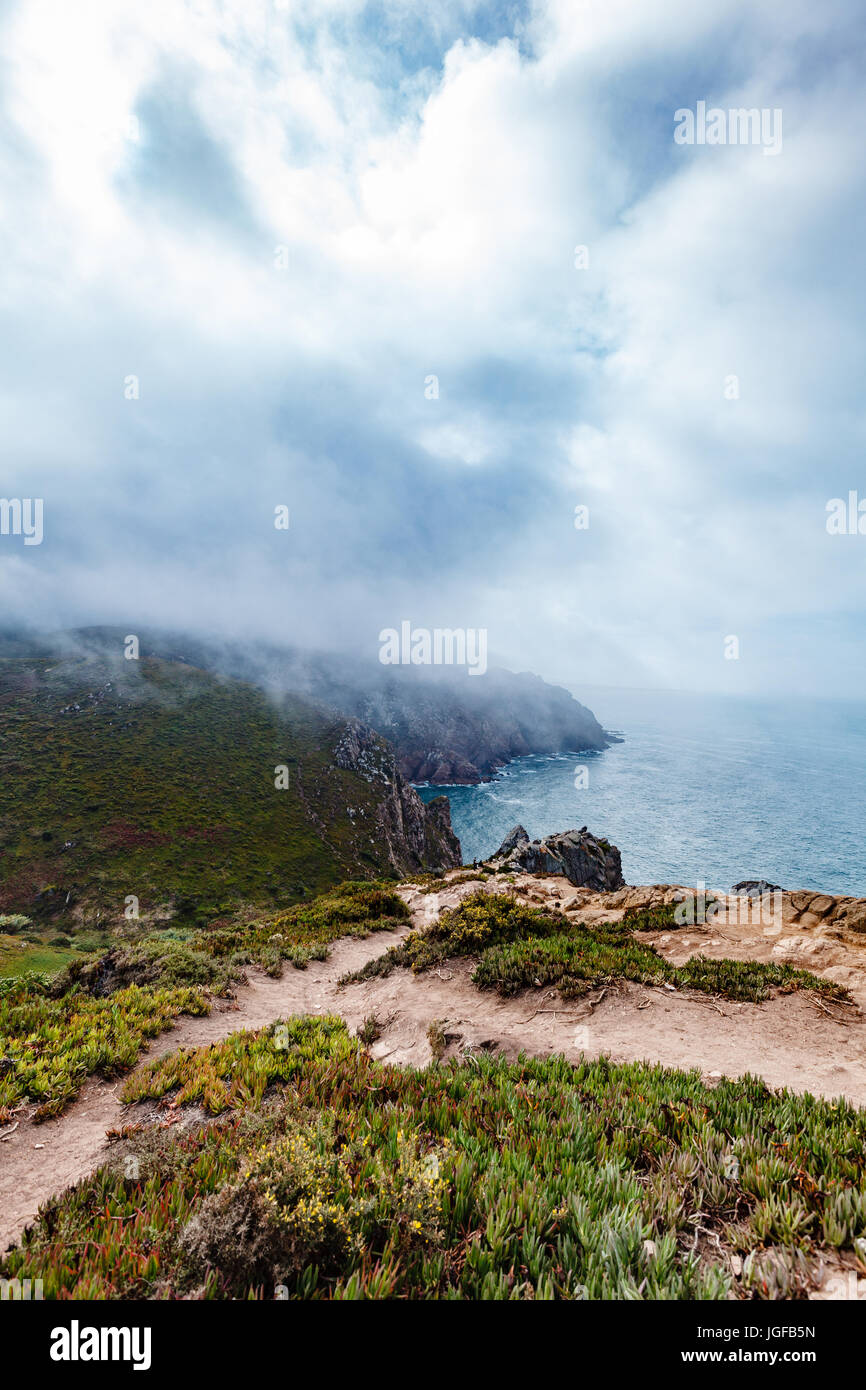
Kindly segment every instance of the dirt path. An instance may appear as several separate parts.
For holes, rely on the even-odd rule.
[[[373,1056],[393,1063],[425,1065],[431,1060],[428,1025],[439,1020],[446,1035],[448,1056],[491,1050],[512,1059],[521,1051],[538,1056],[560,1053],[573,1060],[603,1053],[615,1061],[646,1059],[674,1067],[699,1068],[708,1079],[752,1072],[769,1084],[866,1105],[866,1015],[855,1009],[830,1008],[801,993],[758,1004],[737,1004],[700,995],[629,984],[565,1004],[550,990],[507,1000],[476,990],[469,979],[471,965],[465,961],[416,977],[404,971],[340,989],[337,980],[391,946],[403,933],[376,933],[367,938],[337,941],[327,962],[314,962],[303,972],[288,966],[279,980],[254,971],[229,1004],[219,1000],[208,1018],[184,1018],[149,1046],[144,1061],[181,1047],[206,1045],[242,1028],[254,1029],[295,1013],[339,1013],[354,1031],[369,1014],[376,1014],[383,1032],[372,1048]],[[0,1141],[0,1251],[17,1238],[43,1201],[91,1172],[108,1154],[105,1130],[123,1123],[124,1109],[118,1098],[124,1082],[91,1080],[61,1118],[38,1125],[23,1116],[16,1130]],[[866,1003],[866,954],[835,945],[816,955],[807,941],[784,937],[781,952],[777,936],[735,927],[689,930],[648,936],[669,959],[677,962],[695,953],[762,959],[783,958],[846,981],[859,1003]],[[478,885],[465,884],[434,895],[408,888],[401,890],[419,927]],[[530,880],[514,885],[528,896],[554,899],[562,890],[562,880]],[[582,900],[582,916],[619,916]]]
[[[16,1239],[46,1199],[92,1172],[109,1154],[105,1131],[123,1123],[124,1108],[119,1098],[125,1078],[109,1082],[93,1078],[87,1081],[77,1099],[57,1118],[36,1125],[27,1115],[15,1131],[0,1141],[0,1252]],[[256,1029],[295,1013],[336,1013],[337,979],[346,971],[356,969],[399,939],[399,933],[375,933],[366,938],[337,941],[327,962],[312,962],[304,972],[288,966],[278,980],[250,968],[248,983],[237,987],[234,1001],[215,1001],[212,1012],[204,1017],[181,1016],[174,1027],[154,1040],[142,1055],[142,1063],[183,1047],[205,1046],[242,1029]]]

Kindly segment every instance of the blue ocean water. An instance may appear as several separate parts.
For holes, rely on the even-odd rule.
[[[513,762],[491,782],[474,787],[418,788],[425,801],[443,792],[450,798],[453,826],[461,841],[465,862],[490,855],[513,825],[522,822],[532,838],[583,825],[619,846],[628,883],[675,882],[724,890],[743,878],[765,878],[784,886],[866,897],[866,702],[795,699],[783,701],[663,692],[581,688],[575,695],[591,708],[605,728],[622,734],[625,741],[597,754],[526,757]],[[575,786],[577,768],[586,768],[585,786]]]

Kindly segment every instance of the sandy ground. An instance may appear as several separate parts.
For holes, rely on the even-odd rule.
[[[328,960],[298,971],[289,966],[279,980],[254,971],[232,1001],[218,1001],[208,1018],[183,1018],[146,1050],[148,1060],[180,1047],[206,1045],[242,1028],[257,1028],[295,1013],[339,1013],[353,1030],[374,1013],[383,1032],[371,1049],[374,1057],[394,1063],[425,1066],[431,1058],[427,1027],[438,1020],[447,1036],[447,1055],[467,1056],[484,1049],[512,1058],[522,1051],[539,1057],[558,1052],[571,1059],[605,1054],[615,1061],[645,1059],[674,1067],[699,1068],[708,1081],[751,1071],[770,1085],[866,1104],[866,947],[787,928],[734,924],[646,935],[671,962],[679,963],[693,954],[788,961],[847,984],[858,1007],[830,1005],[802,993],[759,1004],[736,1004],[689,992],[631,985],[596,991],[588,998],[563,1004],[554,991],[536,991],[508,1001],[474,988],[469,979],[470,964],[464,961],[415,977],[405,971],[341,988],[340,977],[382,953],[404,933],[376,933],[362,940],[337,941]],[[16,1128],[0,1136],[0,1251],[16,1239],[44,1201],[89,1173],[109,1155],[105,1130],[124,1124],[125,1111],[118,1098],[124,1083],[92,1079],[62,1117],[37,1126],[24,1111]],[[560,879],[521,878],[508,884],[533,902],[553,901],[585,920],[618,917],[601,896],[572,891]],[[430,895],[408,886],[401,890],[419,927],[478,886],[468,882]],[[496,892],[504,885],[490,879],[483,887]]]

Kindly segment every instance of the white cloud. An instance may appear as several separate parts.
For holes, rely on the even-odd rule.
[[[25,558],[2,549],[8,610],[53,621],[97,620],[139,607],[151,621],[230,624],[237,631],[311,630],[309,593],[325,640],[379,630],[397,598],[418,621],[489,625],[493,647],[513,663],[568,678],[726,687],[733,674],[717,662],[718,636],[749,623],[753,638],[735,676],[745,689],[793,681],[833,691],[833,643],[851,640],[866,594],[858,547],[827,544],[823,502],[863,482],[863,253],[853,227],[863,196],[859,141],[866,103],[846,55],[844,6],[681,1],[537,4],[515,35],[484,30],[484,7],[455,4],[435,10],[425,52],[441,48],[440,66],[399,68],[399,36],[420,23],[416,6],[389,5],[382,49],[359,2],[307,5],[303,44],[290,12],[263,0],[214,7],[160,0],[133,9],[95,0],[82,10],[30,0],[6,24],[7,152],[4,391],[0,403],[8,446],[3,494],[44,489],[48,544]],[[673,111],[696,100],[783,108],[784,153],[771,160],[752,148],[674,147]],[[275,501],[289,501],[298,520],[282,553],[260,525]],[[847,647],[838,660],[853,690],[862,679],[859,658]],[[141,375],[141,401],[122,400],[126,373]],[[590,531],[573,531],[575,503],[591,506]],[[438,401],[423,398],[428,372],[443,382]],[[589,269],[574,269],[574,245],[589,246]],[[731,373],[739,378],[739,400],[722,394]],[[790,641],[799,614],[805,638]]]

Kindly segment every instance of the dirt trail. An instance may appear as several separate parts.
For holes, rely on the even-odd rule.
[[[615,1061],[646,1059],[674,1067],[699,1068],[708,1080],[750,1072],[774,1085],[866,1105],[866,1016],[859,1009],[828,1006],[800,993],[757,1004],[737,1004],[696,994],[630,984],[564,1004],[551,989],[508,1000],[476,990],[469,978],[471,965],[464,960],[416,977],[404,971],[340,989],[339,977],[382,953],[405,933],[376,933],[364,939],[336,941],[328,961],[311,963],[303,972],[288,966],[280,980],[253,971],[232,1002],[218,1001],[208,1018],[184,1018],[150,1045],[142,1060],[149,1060],[180,1047],[206,1045],[242,1028],[257,1028],[295,1013],[339,1013],[353,1031],[369,1014],[376,1014],[383,1032],[371,1050],[376,1058],[402,1064],[426,1065],[432,1056],[426,1030],[433,1021],[441,1022],[450,1056],[490,1050],[513,1059],[520,1051],[539,1056],[560,1053],[573,1060],[603,1053]],[[0,1251],[16,1238],[46,1199],[88,1174],[108,1156],[105,1130],[123,1123],[122,1082],[91,1080],[61,1118],[36,1126],[25,1114],[16,1130],[0,1140]],[[866,1004],[866,950],[831,941],[817,951],[813,941],[779,934],[735,925],[647,935],[670,960],[678,962],[699,951],[743,959],[785,959],[845,982],[860,1006]],[[586,919],[621,916],[605,909],[602,898],[564,892],[562,879],[521,879],[508,884],[535,901],[557,901]],[[421,926],[479,886],[468,882],[430,895],[409,887],[400,890],[412,910],[413,925]],[[484,886],[490,892],[503,885],[491,879]]]
[[[73,1103],[57,1118],[36,1125],[27,1113],[15,1131],[0,1140],[0,1252],[16,1239],[47,1198],[80,1180],[106,1159],[110,1151],[105,1131],[123,1123],[125,1109],[119,1098],[126,1078],[108,1082],[91,1077]],[[212,1012],[204,1017],[181,1016],[173,1028],[157,1037],[142,1054],[141,1064],[182,1047],[205,1046],[242,1029],[256,1029],[296,1013],[324,1014],[338,1011],[335,1004],[340,994],[336,982],[345,971],[354,970],[398,940],[401,933],[378,933],[365,938],[337,941],[327,962],[313,962],[303,972],[287,965],[282,978],[274,979],[257,970],[248,969],[248,983],[236,987],[234,1001],[215,1000]]]

